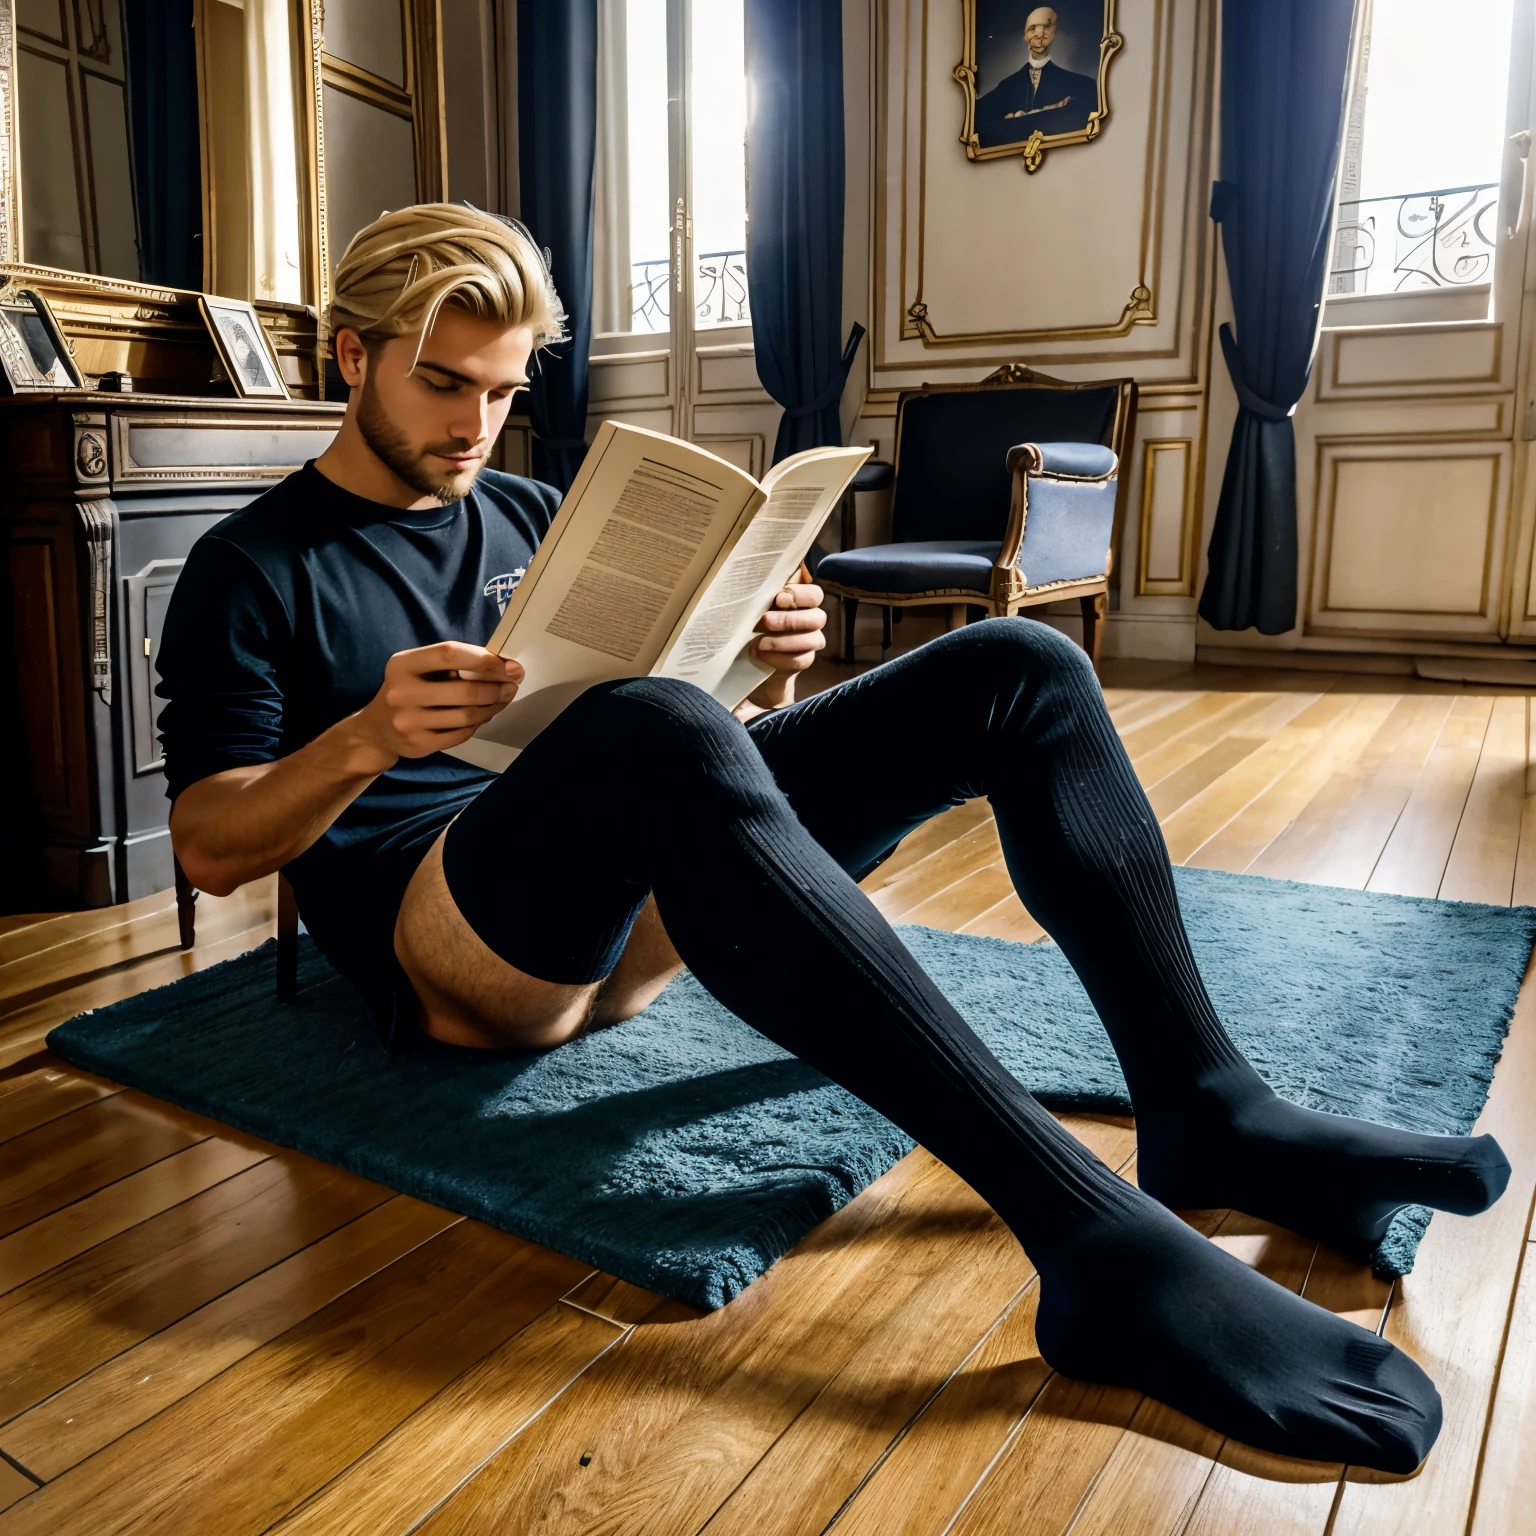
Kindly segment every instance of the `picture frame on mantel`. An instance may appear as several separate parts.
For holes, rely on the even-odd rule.
[[[1110,115],[1109,68],[1125,41],[1116,28],[1116,0],[1056,0],[1049,6],[1031,0],[964,0],[963,57],[951,72],[965,95],[961,142],[970,161],[982,161],[1018,155],[1027,174],[1038,171],[1048,150],[1096,141]]]
[[[271,343],[251,303],[246,301],[204,294],[200,296],[200,308],[221,364],[238,397],[250,399],[290,399]]]
[[[35,290],[0,281],[0,367],[4,374],[4,381],[11,394],[82,388],[85,382],[46,300]]]

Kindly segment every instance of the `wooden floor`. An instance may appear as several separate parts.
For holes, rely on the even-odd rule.
[[[1435,1218],[1414,1273],[1394,1291],[1315,1244],[1223,1211],[1190,1216],[1241,1259],[1410,1350],[1441,1386],[1446,1428],[1421,1475],[1407,1482],[1258,1456],[1135,1394],[1055,1378],[1034,1352],[1035,1273],[1008,1234],[969,1189],[920,1151],[892,1170],[723,1311],[703,1317],[544,1250],[64,1066],[42,1050],[55,1022],[232,956],[271,933],[272,891],[265,885],[202,906],[197,950],[179,954],[168,895],[108,911],[0,921],[0,1536],[115,1533],[548,1533],[897,1536],[901,1533],[1240,1536],[1536,1532],[1536,1263],[1526,1263],[1536,1163],[1536,993],[1528,986],[1481,1125],[1500,1136],[1516,1170],[1506,1198],[1481,1219]],[[1178,862],[1359,888],[1486,901],[1536,900],[1536,810],[1526,695],[1386,678],[1122,663],[1107,668],[1107,699]],[[977,802],[921,829],[867,884],[889,918],[1025,939],[1039,934],[1010,892],[986,804]],[[1075,1116],[1066,1123],[1111,1164],[1134,1176],[1134,1132],[1128,1121]],[[875,764],[827,765],[856,785]]]

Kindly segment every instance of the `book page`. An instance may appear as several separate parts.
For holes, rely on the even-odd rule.
[[[730,548],[662,655],[656,673],[693,682],[733,709],[742,702],[773,670],[745,652],[755,638],[755,625],[799,567],[815,537],[856,472],[873,451],[868,448],[810,450],[781,462],[762,483],[767,499],[737,542]]]
[[[693,445],[627,425],[605,421],[588,453],[583,468],[487,646],[522,663],[526,674],[516,700],[453,754],[482,766],[502,768],[575,697],[599,681],[648,675],[703,581],[764,499],[755,482],[740,469]]]

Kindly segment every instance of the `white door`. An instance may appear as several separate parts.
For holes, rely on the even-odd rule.
[[[595,182],[594,317],[589,400],[589,431],[610,417],[700,442],[755,475],[766,468],[779,413],[756,379],[745,257],[746,207],[745,142],[747,111],[742,0],[600,0],[598,147]]]
[[[1451,11],[1434,0],[1371,0],[1363,7],[1323,333],[1309,391],[1296,412],[1298,504],[1302,533],[1302,646],[1408,652],[1493,644],[1536,632],[1536,615],[1529,615],[1531,525],[1527,456],[1530,305],[1524,304],[1531,192],[1529,184],[1533,29],[1531,0],[1464,0]]]

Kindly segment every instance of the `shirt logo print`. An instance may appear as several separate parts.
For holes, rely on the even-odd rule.
[[[492,577],[484,587],[483,594],[496,602],[499,614],[504,614],[511,596],[526,573],[526,567],[517,567],[513,571]]]

